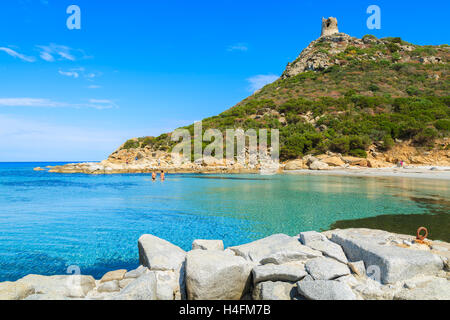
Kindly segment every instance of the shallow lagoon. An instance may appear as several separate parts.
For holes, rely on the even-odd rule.
[[[430,238],[449,241],[450,181],[403,178],[366,178],[338,176],[286,175],[267,176],[253,175],[168,175],[166,181],[151,182],[151,176],[138,174],[126,175],[94,176],[79,174],[54,174],[33,171],[33,167],[49,165],[45,163],[0,163],[0,281],[15,280],[27,274],[64,274],[69,265],[79,265],[83,274],[91,274],[98,277],[113,269],[137,267],[138,263],[137,240],[143,233],[150,233],[172,242],[188,251],[194,239],[224,239],[226,246],[237,245],[275,233],[286,233],[292,235],[305,230],[326,230],[332,227],[368,227],[413,234],[419,225],[425,225],[431,232]]]

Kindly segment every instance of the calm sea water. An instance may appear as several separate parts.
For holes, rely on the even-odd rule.
[[[333,226],[362,226],[379,227],[413,234],[420,223],[428,226],[435,237],[448,239],[450,198],[450,182],[433,180],[280,175],[270,177],[255,175],[169,175],[165,182],[152,182],[150,176],[137,174],[125,175],[95,176],[79,174],[55,174],[33,171],[33,167],[50,165],[47,163],[0,163],[0,281],[14,281],[28,274],[65,274],[68,266],[79,265],[82,273],[100,277],[107,271],[118,268],[132,269],[138,265],[137,240],[141,234],[150,233],[174,243],[188,251],[194,239],[223,239],[226,246],[237,245],[275,233],[295,234],[307,230],[326,230]]]

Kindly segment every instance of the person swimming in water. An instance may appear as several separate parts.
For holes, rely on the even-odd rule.
[[[156,172],[152,172],[152,180],[155,181],[157,177],[157,176]]]
[[[163,170],[161,170],[161,181],[164,181],[165,179],[165,174]]]

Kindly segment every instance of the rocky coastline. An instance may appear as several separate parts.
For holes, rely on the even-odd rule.
[[[427,166],[434,167],[450,167],[450,152],[444,147],[429,151],[419,150],[408,143],[396,145],[391,151],[383,153],[377,152],[375,147],[369,148],[367,158],[354,157],[331,152],[319,155],[307,155],[302,158],[276,163],[269,161],[261,161],[255,164],[250,163],[248,153],[243,162],[233,161],[211,157],[204,157],[196,161],[179,164],[172,158],[172,154],[164,151],[154,150],[149,147],[126,149],[122,146],[105,160],[98,162],[75,163],[58,166],[49,166],[45,168],[37,167],[34,171],[47,171],[51,173],[78,173],[98,175],[109,174],[123,174],[146,173],[164,171],[168,173],[180,173],[245,174],[260,173],[264,171],[275,173],[291,172],[299,170],[322,171],[361,169],[371,169],[394,168],[401,160],[405,166],[410,168]],[[443,147],[448,145],[448,138],[441,141]]]
[[[221,240],[194,240],[191,251],[187,252],[165,240],[152,235],[144,235],[139,238],[138,245],[140,266],[134,270],[116,270],[106,273],[99,281],[88,275],[72,275],[50,276],[29,275],[15,282],[0,283],[0,300],[393,300],[450,300],[450,244],[442,241],[418,240],[413,236],[390,233],[382,230],[362,229],[337,229],[320,233],[314,231],[302,232],[296,236],[277,234],[246,244],[225,248]]]

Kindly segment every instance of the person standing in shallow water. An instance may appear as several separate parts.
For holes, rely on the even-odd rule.
[[[152,180],[155,181],[157,176],[156,172],[152,172]]]
[[[165,174],[163,170],[161,172],[161,181],[164,181],[165,179]]]

